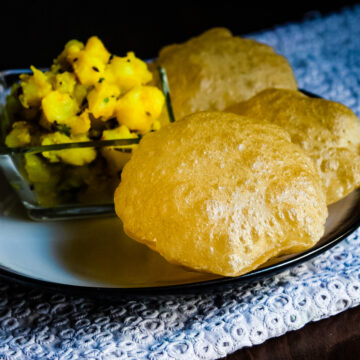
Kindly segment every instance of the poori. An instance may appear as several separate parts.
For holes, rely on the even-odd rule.
[[[161,49],[155,62],[154,69],[159,65],[166,69],[175,117],[179,119],[186,115],[197,111],[210,110],[222,110],[239,101],[246,100],[262,90],[270,87],[292,89],[297,89],[297,84],[291,66],[285,58],[277,53],[269,46],[250,39],[233,36],[230,31],[224,28],[214,28],[183,43],[170,45]]]
[[[314,245],[323,234],[327,211],[323,185],[313,162],[298,145],[291,143],[289,133],[276,125],[251,123],[248,118],[230,113],[216,112],[199,112],[144,136],[123,170],[121,181],[114,196],[116,214],[122,219],[125,232],[131,237],[158,252],[170,262],[200,271],[229,276],[236,276],[252,270],[274,256],[301,251]]]
[[[290,132],[292,142],[301,146],[315,162],[326,189],[327,203],[330,204],[339,200],[347,195],[360,185],[360,121],[351,109],[337,102],[316,98],[311,98],[297,91],[292,91],[281,89],[266,89],[247,101],[231,106],[226,110],[252,118],[256,121],[267,122],[278,125]]]

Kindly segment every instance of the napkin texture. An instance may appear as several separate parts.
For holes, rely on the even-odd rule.
[[[8,281],[0,281],[0,359],[197,359],[217,359],[243,347],[259,344],[268,339],[302,327],[307,323],[333,315],[360,304],[360,233],[358,230],[335,247],[319,256],[270,278],[236,286],[226,291],[193,295],[163,296],[157,298],[129,299],[106,303],[84,298],[67,296],[29,289]],[[320,95],[325,98],[342,102],[360,115],[360,5],[323,17],[315,12],[301,23],[291,23],[249,36],[272,46],[280,53],[286,56],[293,67],[300,87]]]

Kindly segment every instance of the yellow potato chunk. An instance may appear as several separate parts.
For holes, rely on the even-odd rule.
[[[88,40],[85,47],[85,51],[92,56],[96,57],[102,61],[105,65],[108,62],[111,55],[105,47],[101,40],[96,36],[91,36]]]
[[[55,82],[54,86],[55,90],[57,90],[64,93],[72,94],[74,91],[77,82],[74,74],[69,72],[64,72],[55,75]]]
[[[91,121],[90,119],[88,110],[86,110],[78,116],[73,116],[68,119],[67,118],[66,124],[69,128],[69,130],[73,136],[74,135],[84,134],[89,131],[91,125]]]
[[[68,94],[55,90],[47,94],[42,100],[42,107],[43,113],[46,119],[51,123],[56,122],[60,124],[65,124],[68,119],[73,116],[78,112],[79,108],[77,102]]]
[[[280,126],[290,133],[292,141],[302,147],[315,162],[326,189],[328,204],[338,201],[360,186],[360,120],[351,110],[342,104],[327,100],[308,97],[299,92],[281,89],[266,89],[247,101],[241,102],[227,109],[232,112],[249,117],[255,122],[269,122]]]
[[[289,134],[280,127],[270,124],[256,124],[249,122],[247,118],[228,113],[216,112],[199,112],[144,136],[123,169],[121,180],[114,197],[116,213],[123,222],[124,229],[129,236],[158,252],[170,262],[201,271],[227,276],[237,276],[252,270],[277,255],[302,251],[313,246],[322,237],[327,214],[326,199],[322,183],[314,163],[299,146],[292,143]]]
[[[48,77],[41,71],[37,69],[33,66],[31,66],[31,70],[33,71],[33,75],[24,74],[20,75],[20,84],[22,88],[23,94],[19,96],[20,101],[25,108],[28,108],[34,106],[39,106],[43,97],[47,95],[52,89],[51,83],[48,81]]]
[[[84,44],[81,42],[77,40],[74,39],[67,42],[62,52],[55,61],[55,63],[59,63],[61,65],[66,67],[66,63],[72,64],[74,60],[77,56],[80,51],[84,49]]]
[[[127,91],[132,88],[138,85],[142,85],[146,84],[152,80],[152,73],[148,69],[146,63],[135,56],[134,52],[128,52],[126,57],[122,57],[114,56],[111,61],[106,70],[105,79],[112,82],[116,83],[122,91]]]
[[[155,131],[159,130],[161,128],[161,124],[159,120],[155,120],[153,124],[152,125],[152,130]]]
[[[34,154],[25,154],[25,167],[28,176],[28,180],[32,183],[49,183],[53,184],[56,180],[53,175],[49,167],[38,155]]]
[[[101,152],[108,164],[108,169],[112,174],[116,174],[120,172],[124,166],[126,162],[130,159],[131,155],[131,149],[137,145],[126,145],[128,146],[114,147],[102,147]],[[103,133],[102,140],[108,140],[125,139],[138,138],[138,134],[130,132],[129,127],[122,125],[114,129],[108,130],[104,130]]]
[[[98,83],[100,78],[104,76],[105,65],[102,60],[85,51],[82,51],[77,54],[76,60],[73,61],[73,65],[74,71],[81,84],[89,86]]]
[[[68,149],[44,152],[41,154],[51,162],[57,162],[61,161],[68,164],[78,166],[82,166],[87,164],[93,161],[96,157],[96,152],[94,148],[76,148],[72,149]],[[89,141],[88,137],[84,135],[74,136],[70,137],[60,132],[56,132],[44,135],[43,135],[41,144],[44,145],[60,144],[78,142]]]
[[[125,139],[138,138],[138,136],[136,133],[130,132],[129,128],[124,125],[122,125],[118,127],[117,128],[108,130],[104,130],[102,136],[101,140],[108,140]],[[126,148],[130,148],[134,146],[135,145],[127,145],[123,147]]]
[[[104,82],[97,84],[94,89],[89,92],[88,96],[89,112],[93,114],[97,118],[101,118],[101,120],[105,121],[113,117],[114,117],[117,98],[120,94],[119,88],[115,85],[104,81]]]
[[[75,99],[79,106],[80,107],[83,103],[87,95],[88,91],[88,87],[84,85],[77,83],[74,88],[73,94],[72,95],[74,99]]]
[[[153,123],[157,120],[161,113],[164,105],[165,99],[163,93],[158,88],[151,86],[136,86],[119,99],[116,106],[116,117],[119,123],[125,125],[130,129],[142,132],[146,132],[150,130]]]
[[[11,147],[18,147],[30,145],[31,141],[31,137],[30,130],[31,127],[29,123],[25,121],[18,121],[14,123],[13,123],[11,132],[6,136],[5,141],[6,146]]]
[[[38,201],[41,206],[49,207],[54,206],[58,203],[58,195],[56,187],[60,179],[58,169],[48,165],[45,160],[40,158],[37,154],[24,154],[25,164],[25,169],[29,183],[34,187],[34,191],[36,195]]]

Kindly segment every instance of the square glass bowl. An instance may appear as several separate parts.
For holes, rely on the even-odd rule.
[[[11,124],[9,120],[9,110],[7,106],[7,97],[10,93],[12,84],[19,82],[19,75],[32,72],[27,69],[14,69],[0,72],[0,167],[8,181],[17,194],[32,220],[61,220],[114,214],[113,192],[120,181],[121,168],[131,156],[131,146],[139,142],[141,138],[110,140],[101,140],[40,146],[11,148],[6,146],[4,140]],[[50,163],[42,156],[43,152],[65,151],[71,149],[83,149],[92,147],[97,153],[97,157],[92,163],[82,166],[75,166],[62,163]],[[173,117],[165,69],[159,68],[160,79],[170,121],[173,121]],[[109,172],[109,166],[102,155],[105,150],[110,155],[112,166]]]

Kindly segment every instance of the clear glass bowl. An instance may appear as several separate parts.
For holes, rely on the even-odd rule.
[[[98,140],[82,142],[30,147],[9,148],[3,143],[9,127],[9,123],[7,118],[6,101],[13,84],[19,81],[19,74],[32,73],[27,69],[0,71],[0,167],[8,181],[17,194],[27,211],[29,217],[35,220],[61,220],[114,214],[113,193],[120,180],[121,168],[130,157],[131,153],[130,145],[137,144],[141,139]],[[80,148],[94,148],[97,152],[97,158],[93,163],[80,167],[59,163],[50,163],[45,161],[41,153]],[[170,120],[173,121],[171,105],[166,76],[164,70],[160,68],[159,70],[162,89],[165,95],[167,108]],[[101,155],[103,151],[111,151],[115,154],[116,172],[110,172],[105,169],[106,165]],[[51,176],[42,176],[42,174],[35,174],[35,182],[29,178],[29,167],[34,161],[38,165],[45,166]],[[81,185],[77,187],[66,185],[67,183],[72,185],[77,182]]]

